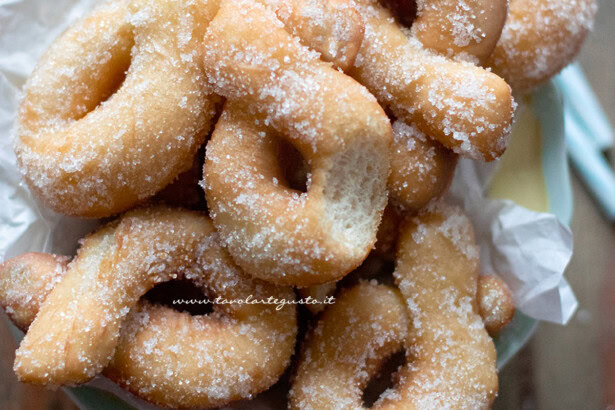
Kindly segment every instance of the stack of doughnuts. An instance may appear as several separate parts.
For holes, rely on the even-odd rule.
[[[415,0],[108,0],[61,35],[45,53],[25,87],[19,113],[15,152],[27,185],[44,206],[62,214],[84,218],[104,218],[104,224],[81,241],[74,257],[29,252],[0,264],[0,305],[25,336],[17,351],[14,369],[21,382],[53,386],[82,384],[102,374],[141,399],[160,406],[213,408],[252,398],[277,383],[288,391],[288,407],[295,409],[365,408],[363,393],[391,355],[404,354],[391,386],[372,403],[375,408],[487,408],[497,395],[496,353],[492,339],[512,320],[515,308],[509,288],[497,275],[479,275],[479,253],[470,221],[461,209],[442,202],[460,157],[492,162],[505,152],[516,106],[513,96],[530,92],[565,66],[577,53],[596,10],[591,0]],[[168,299],[184,300],[195,292],[214,306],[208,311],[195,313],[152,297],[156,289]],[[170,294],[164,283],[190,283],[193,293]]]

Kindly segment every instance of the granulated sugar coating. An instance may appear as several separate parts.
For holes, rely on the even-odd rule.
[[[507,20],[496,48],[488,60],[488,65],[508,82],[516,93],[528,93],[560,71],[576,56],[588,32],[592,26],[597,7],[596,0],[510,0],[510,9]]]
[[[490,335],[496,335],[507,325],[512,321],[515,311],[515,305],[510,290],[504,281],[496,275],[483,275],[479,277],[477,296],[479,310],[486,328]]]
[[[408,125],[400,120],[393,122],[393,141],[391,160],[391,174],[388,185],[390,198],[395,204],[409,211],[418,210],[424,207],[431,201],[440,197],[448,188],[452,180],[457,162],[457,155],[425,135],[414,125]]]
[[[384,112],[365,88],[318,59],[318,55],[301,45],[298,39],[290,35],[271,11],[249,1],[223,1],[219,12],[208,28],[205,40],[205,70],[213,89],[228,99],[223,113],[207,147],[204,184],[211,216],[233,258],[246,272],[272,282],[304,286],[333,281],[347,274],[364,260],[376,241],[376,232],[386,201],[386,182],[389,171],[390,124]],[[311,169],[306,194],[290,189],[276,158],[278,138],[285,138],[302,154]]]
[[[499,37],[506,18],[508,4],[508,0],[418,0],[416,4],[417,8],[417,16],[411,28],[413,35],[417,37],[424,46],[452,58],[464,58],[478,62],[483,62],[492,52]]]
[[[49,272],[63,271],[66,261],[49,255],[40,255],[5,263],[0,270],[0,294],[3,306],[8,304],[6,296],[18,291],[34,300],[45,300],[17,352],[15,370],[22,381],[49,384],[66,384],[86,381],[105,368],[104,374],[146,400],[174,407],[216,406],[254,395],[274,384],[288,364],[294,349],[297,328],[295,307],[287,305],[278,311],[275,304],[248,304],[240,303],[216,305],[212,314],[205,316],[193,316],[161,306],[152,306],[143,302],[135,306],[142,295],[157,283],[178,278],[191,280],[208,294],[228,301],[281,299],[292,301],[295,297],[291,289],[268,284],[245,276],[233,263],[229,255],[220,245],[213,226],[207,217],[199,213],[159,207],[133,211],[86,238],[64,277],[54,288],[55,276]],[[21,310],[23,328],[36,312],[28,313],[23,302],[11,305]],[[32,280],[15,280],[21,274],[27,274]]]
[[[367,282],[363,282],[358,285],[341,293],[338,297],[335,304],[328,307],[322,314],[315,327],[309,332],[301,352],[296,375],[289,396],[289,409],[362,409],[362,391],[387,358],[403,348],[407,337],[408,325],[406,307],[398,290],[388,286]]]
[[[364,27],[362,19],[358,12],[352,7],[350,2],[345,0],[259,0],[259,2],[264,4],[276,11],[276,16],[283,22],[286,29],[292,34],[298,37],[304,45],[320,53],[323,60],[330,62],[344,71],[353,64],[363,38]]]
[[[39,253],[27,253],[6,261],[0,265],[0,303],[11,320],[16,326],[25,332],[34,319],[46,297],[66,273],[66,266],[70,259],[66,257]]]
[[[498,157],[504,152],[511,127],[514,105],[509,86],[498,76],[470,63],[453,61],[424,48],[418,39],[408,34],[394,18],[391,13],[376,0],[355,0],[356,7],[365,19],[365,36],[354,66],[349,73],[376,95],[380,103],[389,108],[399,119],[415,124],[425,133],[463,156],[489,161]]]
[[[297,409],[344,408],[364,408],[361,398],[362,391],[387,357],[401,349],[406,349],[406,364],[396,372],[396,385],[385,391],[371,408],[382,409],[402,408],[411,409],[480,409],[489,407],[497,391],[496,356],[494,345],[487,333],[477,310],[476,295],[478,272],[478,254],[469,220],[457,209],[438,204],[429,211],[405,223],[402,227],[394,276],[406,303],[402,302],[396,290],[373,283],[363,283],[339,295],[337,303],[325,310],[316,326],[309,335],[301,355],[296,377],[289,396],[291,407]]]
[[[25,95],[19,111],[19,127],[15,147],[19,163],[30,189],[51,208],[64,214],[88,217],[104,217],[120,212],[153,195],[190,166],[192,158],[207,133],[213,113],[214,98],[210,96],[200,68],[201,56],[200,47],[206,25],[214,15],[216,2],[203,0],[114,0],[103,4],[57,39],[43,57],[25,87]]]

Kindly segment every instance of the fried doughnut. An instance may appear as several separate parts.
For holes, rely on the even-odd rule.
[[[335,304],[328,307],[322,314],[315,327],[309,333],[300,354],[298,367],[289,394],[289,409],[355,409],[364,408],[361,399],[362,391],[377,372],[386,358],[403,349],[408,330],[408,321],[406,309],[402,296],[396,288],[371,282],[364,282],[341,292]]]
[[[259,0],[275,7],[277,17],[285,24],[286,29],[299,38],[304,45],[319,52],[323,60],[331,62],[344,71],[353,65],[364,35],[364,27],[362,18],[356,10],[352,7],[351,0]]]
[[[496,276],[492,275],[480,275],[478,282],[478,288],[477,295],[479,311],[486,328],[490,335],[495,336],[507,325],[512,321],[515,311],[515,305],[510,291],[506,283]]]
[[[511,0],[508,16],[498,43],[487,64],[510,84],[515,93],[528,93],[560,71],[576,56],[588,32],[592,26],[597,7],[596,0]]]
[[[403,208],[408,211],[417,211],[425,206],[431,201],[439,198],[448,190],[454,175],[457,162],[457,155],[425,135],[415,125],[408,125],[404,122],[398,120],[393,123],[393,138],[391,162],[391,173],[388,184],[390,199],[394,204]]]
[[[458,209],[440,206],[406,222],[401,228],[395,278],[406,303],[364,296],[348,302],[345,294],[340,295],[337,303],[324,312],[319,323],[307,341],[290,394],[291,408],[362,408],[361,393],[367,382],[387,356],[402,347],[406,350],[407,363],[398,370],[396,386],[384,392],[372,408],[382,409],[395,408],[488,408],[497,393],[496,354],[493,343],[486,331],[478,312],[476,297],[478,266],[478,249],[474,243],[472,228],[466,217]],[[405,313],[409,316],[408,334],[387,331],[402,321]],[[391,314],[383,318],[383,309]]]
[[[492,53],[501,34],[506,18],[508,10],[508,0],[502,0],[440,0],[436,1],[428,0],[417,0],[416,18],[411,28],[413,34],[424,46],[450,57],[465,56],[476,58],[480,64],[485,61]],[[406,0],[388,0],[392,1],[408,1]]]
[[[277,283],[305,286],[333,281],[347,274],[363,261],[375,242],[377,229],[386,201],[386,183],[389,171],[390,123],[375,99],[360,85],[322,61],[285,30],[273,13],[260,5],[244,1],[223,1],[218,14],[207,29],[205,40],[205,69],[214,90],[228,99],[221,117],[207,146],[204,183],[208,205],[212,219],[235,261],[247,272],[259,278]],[[276,157],[277,138],[286,139],[299,151],[311,169],[306,193],[289,189]],[[251,24],[244,22],[247,14]]]
[[[382,104],[391,110],[397,118],[409,124],[414,124],[426,134],[434,138],[448,148],[466,157],[490,161],[501,155],[505,149],[507,137],[510,133],[514,108],[510,87],[498,76],[470,63],[453,61],[426,49],[415,36],[409,36],[389,11],[376,0],[355,0],[357,9],[365,20],[365,35],[354,66],[349,73],[370,90]],[[478,12],[468,8],[467,15]],[[485,34],[493,29],[480,28]],[[425,12],[430,10],[425,1]],[[438,30],[436,26],[429,30]],[[484,5],[490,2],[480,2]]]
[[[41,253],[27,253],[8,260],[0,265],[0,305],[5,311],[11,320],[17,327],[25,332],[33,321],[47,295],[66,273],[66,267],[70,260],[68,257]]]
[[[18,161],[29,187],[47,206],[60,213],[84,217],[103,217],[118,213],[153,195],[171,182],[177,175],[190,167],[195,152],[203,142],[214,113],[214,98],[209,96],[200,66],[201,60],[200,46],[206,26],[216,12],[216,1],[130,0],[112,0],[101,5],[57,39],[44,55],[28,81],[19,111],[19,127],[15,147]]]
[[[219,244],[215,230],[206,216],[195,212],[158,207],[133,211],[86,238],[63,278],[47,296],[16,354],[15,370],[21,381],[40,384],[63,384],[84,382],[98,373],[111,361],[104,374],[146,400],[175,406],[216,406],[262,391],[274,383],[284,370],[293,351],[296,328],[295,308],[288,306],[278,312],[272,304],[223,304],[214,306],[214,314],[195,317],[166,308],[141,305],[128,312],[143,294],[157,283],[176,278],[188,278],[206,292],[230,301],[272,298],[294,300],[292,289],[278,287],[248,278],[242,274]],[[16,276],[6,273],[10,260],[2,267],[4,281]],[[192,341],[178,347],[177,340]]]
[[[254,332],[244,332],[251,324],[246,320],[240,328],[248,338],[233,333],[230,322],[221,328],[217,337],[231,337],[233,342],[222,345],[217,340],[214,344],[204,333],[213,331],[217,326],[201,317],[195,317],[160,306],[140,302],[129,313],[123,323],[115,356],[102,373],[141,398],[164,406],[181,407],[222,405],[230,401],[250,397],[274,383],[287,365],[293,349],[297,323],[291,319],[295,311],[287,306],[272,319],[272,323],[278,321],[276,329],[267,328],[266,324],[254,326]],[[0,303],[17,327],[26,332],[46,297],[66,272],[69,258],[45,254],[29,253],[9,260],[0,266]],[[214,246],[209,251],[215,263],[209,264],[208,272],[225,276],[221,283],[233,287],[239,279],[243,287],[252,282],[240,273],[223,250]],[[262,289],[275,297],[276,292],[272,286],[264,285]],[[261,355],[255,357],[254,353],[267,350],[266,363]],[[272,312],[259,312],[265,317],[271,316]],[[251,315],[259,313],[240,308]],[[247,350],[236,350],[237,343]],[[178,349],[177,339],[184,341]],[[211,359],[225,357],[224,361]],[[189,344],[189,339],[199,339]]]

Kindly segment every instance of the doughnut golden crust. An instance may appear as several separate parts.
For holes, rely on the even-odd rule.
[[[386,202],[386,183],[389,171],[390,123],[375,99],[360,85],[322,61],[287,32],[273,13],[259,5],[243,1],[223,1],[218,14],[209,26],[205,39],[205,69],[215,90],[227,98],[225,108],[207,147],[205,169],[205,190],[212,219],[235,261],[247,272],[259,278],[277,283],[305,286],[333,281],[342,277],[361,263],[373,246],[379,221]],[[301,153],[311,168],[306,193],[289,189],[276,158],[276,138],[286,139]],[[244,24],[245,12],[250,16],[250,24]]]
[[[487,408],[493,400],[497,391],[496,356],[494,345],[486,331],[477,310],[476,298],[478,255],[470,223],[460,211],[453,208],[441,207],[415,218],[402,225],[395,277],[405,302],[383,301],[373,295],[365,295],[348,302],[346,292],[339,296],[337,303],[325,311],[306,345],[290,395],[291,407],[299,409],[320,408],[363,408],[361,393],[367,382],[387,356],[402,348],[406,350],[407,363],[397,373],[398,380],[395,387],[384,392],[372,408],[383,409],[437,409],[444,408],[467,409]],[[388,330],[398,328],[408,314],[408,333]],[[382,317],[381,309],[391,309],[387,318]]]
[[[448,190],[454,175],[457,162],[457,155],[421,132],[416,126],[407,124],[398,120],[393,123],[393,140],[391,162],[391,173],[388,184],[390,197],[392,202],[408,211],[417,211],[427,205],[431,201],[439,198]]]
[[[206,316],[192,316],[163,307],[144,304],[135,307],[140,296],[157,283],[176,278],[191,279],[208,294],[228,300],[276,298],[294,300],[293,290],[250,279],[242,274],[219,244],[215,230],[206,216],[194,212],[159,207],[134,211],[86,238],[63,278],[49,293],[17,352],[15,370],[22,381],[41,384],[63,384],[84,382],[99,372],[111,361],[103,373],[146,400],[172,406],[216,406],[263,391],[276,381],[287,365],[294,348],[296,329],[295,309],[289,306],[277,312],[274,305],[258,304],[215,304],[213,313]],[[1,271],[4,282],[11,279],[4,265]]]
[[[57,39],[42,58],[27,84],[19,112],[19,128],[15,148],[20,167],[30,188],[47,206],[60,213],[84,217],[104,217],[120,212],[153,195],[190,167],[193,155],[204,140],[213,114],[213,97],[207,95],[206,83],[199,65],[201,61],[200,45],[207,24],[215,14],[216,2],[203,0],[113,0],[103,4]]]
[[[309,333],[300,355],[298,368],[289,395],[289,409],[357,409],[364,408],[361,398],[363,390],[387,358],[403,348],[408,330],[408,321],[406,308],[402,296],[397,289],[369,282],[363,282],[353,288],[342,291],[335,304],[328,307],[322,314],[317,324]],[[372,408],[379,408],[377,404]]]
[[[588,32],[591,28],[597,5],[594,0],[511,0],[509,13],[501,36],[493,53],[487,63],[494,71],[508,82],[516,93],[528,93],[560,71],[576,56]]]
[[[214,344],[208,334],[216,331],[216,322],[145,302],[140,302],[129,313],[123,323],[118,344],[113,359],[103,372],[108,377],[143,399],[165,406],[181,407],[221,405],[233,400],[250,397],[274,383],[287,365],[293,350],[297,323],[293,321],[294,309],[286,307],[273,318],[270,312],[255,312],[245,308],[239,308],[243,313],[261,315],[269,322],[249,328],[252,324],[247,320],[238,328],[246,336],[239,336],[232,322],[223,323],[216,337],[225,337],[226,342],[222,345],[218,339]],[[29,253],[9,260],[0,266],[0,303],[16,325],[25,332],[38,312],[44,300],[67,270],[68,258],[45,254]],[[214,247],[207,251],[215,262],[209,265],[209,271],[225,276],[218,286],[235,286],[239,279],[245,288],[255,284],[238,271],[224,250]],[[263,290],[273,296],[279,297],[281,292],[270,285],[263,285]],[[217,311],[218,319],[222,319],[223,311]],[[225,357],[225,361],[211,359]],[[266,358],[259,353],[267,351]],[[276,328],[266,327],[275,324]],[[219,280],[215,277],[207,280]]]
[[[0,265],[0,304],[14,324],[25,332],[31,324],[48,294],[64,275],[66,271],[66,267],[70,259],[66,257],[41,253],[28,253],[8,260]]]
[[[508,0],[437,0],[417,0],[417,15],[412,27],[412,32],[424,46],[449,57],[462,56],[475,57],[480,62],[484,62],[493,51],[499,38],[507,16]],[[405,0],[391,0],[395,1],[407,1]]]
[[[260,0],[275,6],[278,18],[284,23],[287,30],[301,39],[302,43],[308,47],[321,53],[321,58],[326,61],[333,62],[336,66],[345,71],[353,65],[364,35],[364,27],[362,18],[352,6],[352,0]]]
[[[512,321],[515,311],[515,304],[507,284],[495,275],[479,276],[477,296],[479,311],[488,332],[492,336],[496,335],[507,325]]]
[[[408,35],[387,9],[376,0],[355,0],[356,7],[365,20],[365,35],[354,67],[348,72],[377,96],[380,102],[391,110],[397,118],[409,124],[415,124],[426,134],[434,138],[447,147],[464,156],[489,161],[501,155],[505,149],[507,137],[510,133],[514,106],[510,88],[500,77],[472,64],[453,61],[426,49],[416,37]]]

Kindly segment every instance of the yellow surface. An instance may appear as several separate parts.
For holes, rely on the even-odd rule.
[[[522,100],[516,114],[517,119],[514,125],[510,143],[505,153],[500,160],[498,169],[491,182],[488,193],[489,197],[496,199],[509,199],[526,208],[541,212],[548,212],[549,208],[548,198],[543,174],[541,157],[542,153],[542,136],[540,124],[532,110],[531,97]]]

